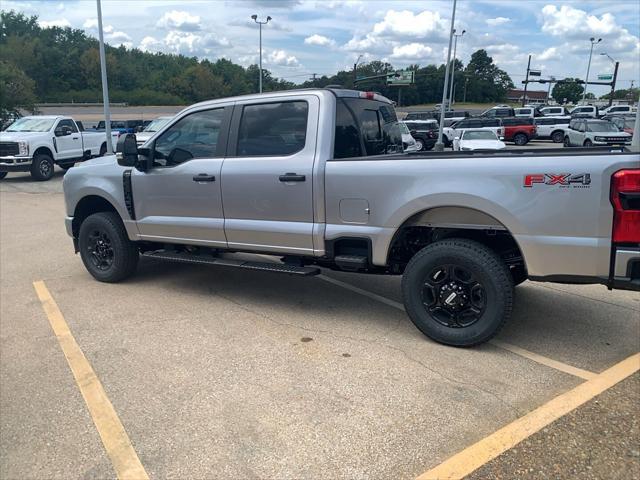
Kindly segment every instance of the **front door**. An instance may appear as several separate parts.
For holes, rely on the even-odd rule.
[[[75,122],[70,119],[63,119],[58,122],[55,128],[67,127],[70,128],[72,133],[70,135],[58,136],[55,137],[55,146],[57,150],[57,159],[76,159],[83,156],[83,144],[80,131],[79,132]]]
[[[222,168],[222,193],[225,215],[225,230],[229,248],[258,251],[272,251],[305,255],[313,253],[313,225],[314,220],[313,197],[313,173],[316,149],[316,134],[318,127],[319,99],[314,95],[294,96],[238,102],[234,110],[229,143],[229,153]]]
[[[132,179],[134,207],[138,229],[142,239],[159,242],[209,245],[213,247],[226,247],[221,192],[221,173],[229,121],[232,106],[200,110],[184,115],[165,129],[152,145],[153,165],[146,173],[135,170]]]

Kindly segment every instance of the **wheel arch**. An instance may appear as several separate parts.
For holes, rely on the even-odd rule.
[[[45,154],[52,158],[52,160],[56,160],[52,150],[49,147],[45,146],[40,146],[35,149],[33,153],[33,157],[34,157],[39,154]]]
[[[74,238],[77,238],[82,222],[89,216],[95,213],[111,211],[115,213],[120,217],[120,214],[113,204],[108,200],[98,195],[86,195],[75,206],[72,224],[72,230]]]

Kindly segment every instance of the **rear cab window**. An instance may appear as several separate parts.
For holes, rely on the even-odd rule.
[[[391,105],[385,102],[361,98],[343,97],[338,97],[336,105],[336,122],[334,152],[334,158],[346,158],[399,153],[403,152],[401,131],[395,111]]]

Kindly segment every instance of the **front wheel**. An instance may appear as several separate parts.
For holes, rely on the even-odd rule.
[[[120,217],[115,212],[99,212],[89,216],[82,222],[79,232],[79,248],[82,260],[86,268],[93,277],[102,282],[113,283],[118,282],[132,275],[136,270],[139,257],[138,247],[130,241]]]
[[[586,139],[583,144],[584,147],[592,147],[593,145],[592,141],[590,139]]]
[[[53,177],[54,173],[54,163],[52,158],[47,154],[41,154],[34,155],[30,171],[32,178],[38,181],[45,181],[49,180]]]
[[[480,243],[465,239],[449,239],[436,242],[424,248],[414,256],[406,267],[402,280],[402,291],[405,308],[413,323],[427,336],[440,343],[463,347],[476,345],[487,341],[495,336],[511,315],[514,285],[509,269],[496,253]]]
[[[554,132],[551,138],[554,143],[562,143],[563,141],[563,136],[564,136],[563,132],[559,131],[558,132]]]

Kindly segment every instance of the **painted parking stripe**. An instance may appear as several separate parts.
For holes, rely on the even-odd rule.
[[[493,339],[489,343],[497,347],[508,351],[519,356],[526,358],[540,364],[586,380],[593,378],[596,373],[575,367],[530,351],[514,345]],[[316,277],[324,281],[370,298],[405,312],[404,306],[400,303],[389,299],[385,297],[362,289],[345,282],[323,275],[319,275]]]
[[[419,476],[417,480],[431,480],[460,479],[470,474],[482,466],[563,416],[569,413],[636,372],[640,369],[640,353],[637,353],[565,393],[558,396],[526,415],[509,424],[450,458],[441,464]]]
[[[53,331],[57,338],[96,427],[107,453],[110,458],[118,478],[122,480],[145,480],[149,478],[137,455],[123,426],[101,383],[72,334],[62,314],[43,281],[37,281],[33,284]]]

